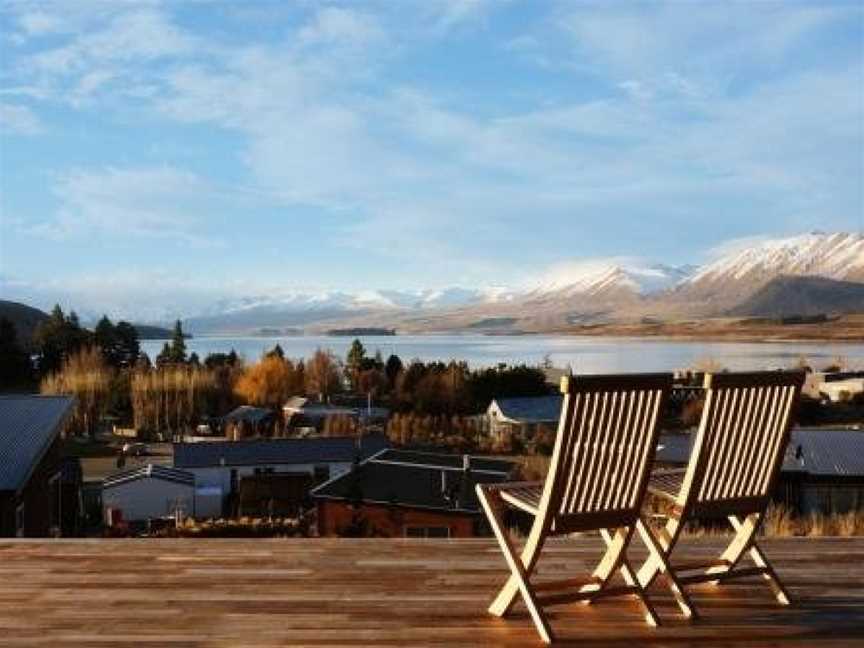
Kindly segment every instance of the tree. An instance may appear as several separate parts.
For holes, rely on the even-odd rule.
[[[114,371],[105,361],[100,351],[93,345],[67,357],[59,371],[53,372],[42,381],[41,392],[48,394],[72,394],[76,396],[76,400],[72,423],[72,429],[79,433],[93,434],[100,419],[107,412],[112,400],[111,393]]]
[[[181,321],[178,319],[175,323],[172,337],[171,348],[171,352],[174,363],[182,363],[186,361],[186,349],[185,336],[182,329]]]
[[[354,339],[348,352],[347,351],[345,373],[355,390],[357,387],[357,381],[359,374],[363,369],[366,358],[366,350],[359,339]]]
[[[306,393],[317,396],[323,401],[328,400],[331,395],[341,390],[341,383],[338,362],[331,352],[318,348],[311,359],[305,364],[305,375]]]
[[[59,370],[65,360],[92,341],[90,333],[80,327],[77,315],[73,312],[66,318],[59,304],[54,307],[47,321],[41,322],[34,333],[34,345],[37,352],[37,363],[39,372],[43,375]]]
[[[33,379],[32,372],[33,367],[28,354],[19,343],[15,326],[9,319],[2,317],[0,321],[0,389],[7,389],[13,387],[24,387],[30,384]]]
[[[279,359],[283,359],[284,361],[285,355],[284,351],[281,346],[281,345],[277,343],[272,350],[268,351],[265,355],[268,357],[275,357]]]
[[[398,375],[403,370],[403,364],[398,355],[392,354],[388,357],[385,367],[385,373],[390,384],[391,389],[395,387]]]
[[[117,348],[117,354],[121,367],[131,367],[135,365],[141,354],[139,336],[137,329],[127,321],[119,321],[115,327],[115,336]]]
[[[302,392],[303,388],[302,378],[291,361],[285,360],[275,355],[267,355],[257,363],[246,368],[238,379],[234,390],[236,395],[242,400],[247,403],[275,408],[280,408],[289,397]]]

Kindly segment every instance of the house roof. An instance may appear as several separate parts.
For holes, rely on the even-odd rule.
[[[513,422],[525,424],[534,423],[555,423],[559,420],[563,402],[563,398],[560,394],[547,396],[529,397],[497,398],[493,401],[506,419]]]
[[[75,398],[68,396],[16,395],[2,395],[0,399],[0,491],[5,490],[17,491],[25,485],[31,474],[55,439],[67,417],[71,414]]]
[[[411,463],[419,457],[426,461],[435,456],[442,457],[446,455],[388,450],[371,457],[350,471],[323,484],[312,491],[311,495],[318,499],[369,503],[466,513],[476,513],[481,509],[475,493],[476,483],[497,483],[505,481],[510,477],[502,472],[452,470],[451,461],[442,459],[438,465]],[[461,464],[462,458],[458,456],[450,456]],[[421,453],[428,456],[418,457]]]
[[[273,416],[273,411],[269,409],[245,405],[238,407],[223,417],[224,421],[235,422],[233,421],[247,422],[253,424],[257,424],[265,421]]]
[[[427,452],[423,451],[387,449],[374,455],[374,461],[381,463],[411,464],[411,465],[431,467],[438,469],[462,471],[465,457],[469,458],[469,463],[471,471],[494,473],[505,475],[510,475],[517,466],[517,462],[505,460],[485,458],[476,456]]]
[[[220,442],[180,443],[174,444],[174,467],[183,469],[194,468],[272,464],[299,464],[341,462],[353,462],[358,455],[361,460],[388,447],[390,442],[382,435],[368,435],[359,439],[352,437],[332,437],[276,439]]]
[[[184,485],[194,486],[195,482],[195,478],[194,474],[185,471],[152,464],[148,464],[135,469],[114,474],[106,478],[103,483],[103,489],[108,489],[128,482],[145,479],[153,479],[172,482]]]
[[[820,477],[855,477],[864,478],[864,431],[858,430],[830,429],[794,429],[784,458],[783,471],[801,472]]]

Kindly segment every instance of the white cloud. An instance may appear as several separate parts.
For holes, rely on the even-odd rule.
[[[0,132],[12,134],[31,135],[42,133],[44,131],[44,127],[40,119],[30,108],[21,105],[5,103],[0,103]]]
[[[26,233],[57,240],[98,235],[168,239],[179,243],[200,246],[219,246],[222,242],[205,234],[208,224],[207,219],[224,198],[204,180],[194,174],[171,167],[141,168],[110,168],[98,170],[80,170],[65,174],[54,185],[53,192],[61,204],[54,218],[22,227]]]
[[[374,17],[355,10],[336,7],[326,7],[319,10],[312,22],[300,29],[296,37],[297,42],[302,46],[317,45],[326,45],[339,47],[352,46],[360,47],[384,41],[385,34]]]

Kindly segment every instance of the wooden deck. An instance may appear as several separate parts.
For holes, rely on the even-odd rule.
[[[390,645],[537,646],[536,633],[521,603],[507,620],[486,615],[486,606],[508,573],[494,540],[178,540],[0,541],[0,646],[205,646]],[[681,619],[671,598],[657,584],[650,590],[665,625],[654,630],[644,624],[635,601],[610,599],[591,606],[576,604],[552,609],[551,621],[563,645],[800,645],[864,645],[864,538],[844,539],[790,538],[763,543],[797,601],[791,609],[777,606],[767,587],[757,579],[715,588],[707,584],[692,590],[705,619],[691,625]],[[601,551],[598,538],[553,542],[541,561],[539,574],[557,577],[593,566]],[[694,545],[696,558],[720,545],[710,539]]]

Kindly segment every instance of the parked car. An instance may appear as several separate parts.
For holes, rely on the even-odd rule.
[[[136,457],[145,455],[148,453],[146,444],[142,443],[125,443],[122,447],[122,453],[129,456],[136,456]]]

